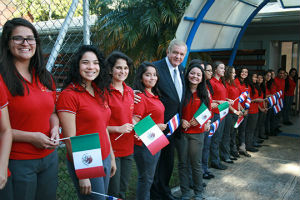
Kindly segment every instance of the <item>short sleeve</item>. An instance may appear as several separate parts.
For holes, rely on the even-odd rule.
[[[6,92],[4,89],[2,84],[0,82],[0,107],[1,109],[8,105],[8,102]]]
[[[75,114],[76,114],[79,107],[79,103],[78,98],[76,95],[76,92],[71,90],[72,89],[67,89],[63,91],[62,91],[58,98],[56,105],[56,108],[57,112],[69,112]]]
[[[145,100],[145,96],[143,95],[138,95],[141,97],[141,101],[139,103],[135,104],[134,105],[134,109],[133,114],[139,118],[142,119],[145,114],[146,110]]]

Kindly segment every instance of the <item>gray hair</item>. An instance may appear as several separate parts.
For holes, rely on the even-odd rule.
[[[187,47],[186,43],[181,40],[177,39],[173,39],[169,44],[168,48],[168,52],[172,52],[171,51],[175,45],[178,46],[184,46],[186,49],[187,51]]]

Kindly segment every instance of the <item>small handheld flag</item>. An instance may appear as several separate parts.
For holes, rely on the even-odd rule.
[[[282,110],[284,105],[283,103],[283,99],[281,97],[279,100],[279,104],[281,108]]]
[[[149,115],[137,123],[134,127],[135,132],[147,147],[151,153],[153,155],[154,155],[164,147],[169,144],[169,142],[165,135],[163,133],[155,123]]]
[[[229,111],[229,103],[227,102],[225,102],[219,105],[218,106],[220,117],[221,121],[222,120],[225,118]]]
[[[250,107],[251,102],[251,98],[247,98],[245,104],[245,109],[249,109]]]
[[[92,191],[90,192],[93,194],[95,194],[100,196],[107,197],[108,200],[122,200],[122,199],[115,197],[100,193]]]
[[[220,122],[220,121],[218,118],[216,121],[211,124],[211,129],[209,133],[208,137],[212,137],[213,135],[216,131],[219,126]]]
[[[201,105],[194,115],[194,117],[198,122],[200,125],[201,126],[207,122],[211,117],[212,116],[211,113],[207,107],[203,102]]]
[[[178,113],[170,119],[167,124],[168,124],[168,126],[170,130],[170,134],[173,134],[178,127],[179,127],[180,121],[179,115]]]
[[[273,107],[275,114],[279,113],[281,110],[281,109],[280,105],[277,104],[273,106]]]
[[[276,97],[277,96],[273,95],[271,96],[270,96],[267,98],[270,105],[271,106],[275,105],[277,101]]]
[[[243,122],[244,118],[243,114],[242,116],[238,117],[238,119],[234,126],[234,128],[238,128],[241,123]]]
[[[279,91],[275,93],[275,94],[278,99],[280,99],[282,95],[282,90]]]
[[[239,98],[239,102],[242,103],[244,102],[248,95],[248,91],[246,91],[242,93],[241,94],[238,98]]]
[[[100,142],[98,133],[93,133],[95,134],[89,134],[71,137],[70,138],[72,149],[73,159],[75,171],[78,178],[79,179],[93,178],[97,177],[101,177],[105,176],[102,159],[101,152]]]

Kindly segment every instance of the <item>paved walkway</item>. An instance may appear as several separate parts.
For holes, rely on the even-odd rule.
[[[267,140],[265,140],[259,152],[255,153],[250,153],[252,157],[250,158],[242,157],[233,164],[225,164],[228,166],[228,170],[223,171],[212,169],[213,172],[217,177],[206,182],[207,184],[204,194],[207,200],[300,200],[300,117],[295,117],[291,119],[295,125],[289,126],[282,126],[281,128],[283,132],[278,136],[272,136]],[[176,196],[180,196],[180,189],[178,187],[173,189],[174,195]]]

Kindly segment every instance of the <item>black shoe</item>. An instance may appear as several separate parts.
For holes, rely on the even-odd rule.
[[[237,160],[237,158],[233,156],[230,156],[230,160]]]
[[[212,178],[208,173],[204,173],[203,175],[203,179],[211,179]]]
[[[256,147],[259,148],[263,146],[257,143],[255,143],[254,142],[253,147]]]
[[[224,159],[226,160],[222,160],[227,163],[231,164],[235,163],[230,159]]]
[[[259,138],[264,140],[268,139],[268,136],[259,136]]]
[[[276,127],[275,132],[280,133],[282,133],[282,130],[278,128],[277,129]]]
[[[203,187],[206,187],[207,185],[207,184],[203,182]]]
[[[239,158],[240,157],[238,152],[236,151],[235,151],[231,153],[232,156],[236,158]]]
[[[254,152],[258,152],[259,150],[253,147],[248,147],[250,148],[246,148],[247,151]]]
[[[261,144],[262,143],[265,141],[262,139],[257,139],[257,143]]]
[[[282,123],[285,125],[293,125],[293,123],[289,121],[286,121]]]
[[[215,178],[215,175],[211,172],[207,172],[207,173],[210,177],[211,178]]]
[[[216,164],[211,163],[211,167],[217,169],[222,170],[226,170],[227,168],[228,167],[220,163],[218,165]]]
[[[251,155],[246,151],[244,151],[240,150],[239,153],[241,155],[243,155],[247,157],[251,157]]]

